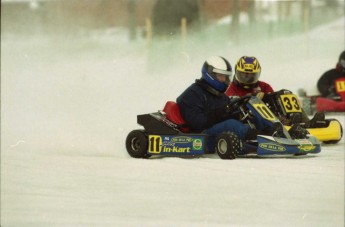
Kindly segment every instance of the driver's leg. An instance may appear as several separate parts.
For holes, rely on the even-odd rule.
[[[247,133],[250,129],[249,125],[246,125],[239,121],[234,119],[229,119],[222,122],[216,124],[209,128],[204,131],[205,134],[209,135],[208,140],[208,150],[213,150],[215,146],[215,142],[216,136],[222,133],[228,132],[232,132],[236,134],[241,140],[245,140],[246,138]]]

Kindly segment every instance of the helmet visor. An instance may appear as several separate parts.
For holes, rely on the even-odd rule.
[[[241,72],[237,71],[236,74],[236,79],[241,83],[248,84],[252,84],[257,82],[259,78],[260,74],[259,72],[257,73]]]
[[[213,72],[220,74],[223,74],[228,76],[229,77],[233,76],[232,75],[232,71],[223,70],[219,69],[213,68]]]
[[[232,71],[228,71],[214,68],[213,70],[214,74],[220,76],[224,76],[225,78],[225,82],[222,83],[224,83],[228,86],[232,80]]]

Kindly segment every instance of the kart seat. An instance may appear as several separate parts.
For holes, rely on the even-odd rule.
[[[181,117],[180,109],[177,103],[173,101],[167,101],[163,109],[163,111],[166,115],[167,119],[169,120],[178,126],[179,129],[183,132],[189,132],[189,128],[188,128],[186,123],[182,116]]]

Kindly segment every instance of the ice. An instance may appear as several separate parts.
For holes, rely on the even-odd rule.
[[[156,48],[171,49],[168,53],[149,50],[143,39],[134,44],[124,41],[122,33],[120,45],[106,37],[93,40],[80,38],[66,43],[60,39],[1,39],[1,226],[214,226],[344,226],[344,137],[337,145],[323,145],[320,154],[295,157],[271,157],[267,158],[252,156],[231,161],[220,160],[216,155],[208,155],[198,158],[155,158],[147,160],[130,158],[125,149],[125,138],[130,131],[139,127],[136,123],[136,115],[161,110],[167,100],[174,100],[191,83],[200,76],[200,68],[206,58],[217,53],[229,59],[232,65],[243,55],[254,55],[260,60],[263,69],[261,79],[272,84],[275,90],[285,88],[296,92],[298,88],[304,88],[312,94],[318,78],[325,71],[335,66],[338,56],[344,48],[344,17],[307,33],[240,44],[227,43],[199,46],[197,40],[189,40],[192,49],[179,49],[162,40]],[[326,116],[337,119],[344,125],[344,114]]]

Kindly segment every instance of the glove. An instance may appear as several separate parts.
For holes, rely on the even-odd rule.
[[[260,99],[261,101],[264,97],[265,93],[263,92],[258,92],[257,94],[256,92],[256,97]]]
[[[238,98],[233,98],[228,100],[227,104],[220,108],[214,109],[216,110],[211,111],[207,114],[207,118],[208,126],[212,126],[214,124],[225,120],[230,118],[234,118],[236,115],[240,113],[240,106],[247,102],[252,96],[251,94]]]
[[[208,112],[207,115],[207,122],[208,128],[216,123],[226,120],[228,117],[229,119],[230,114],[232,111],[232,109],[229,104],[227,104],[222,107],[216,109]]]
[[[278,118],[280,122],[284,125],[291,125],[291,123],[289,119],[288,119],[284,116],[279,116]]]

